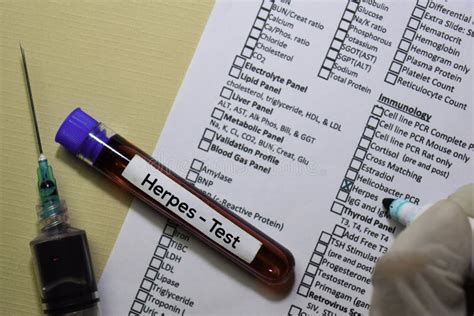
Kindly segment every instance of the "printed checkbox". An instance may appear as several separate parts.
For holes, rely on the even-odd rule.
[[[260,9],[258,13],[258,18],[260,18],[264,20],[266,20],[269,14],[269,11],[264,9]]]
[[[150,267],[157,269],[161,268],[162,260],[155,257],[153,257],[150,263]]]
[[[210,147],[212,143],[211,142],[204,139],[202,139],[199,144],[198,148],[204,151],[208,152]]]
[[[417,5],[421,7],[426,8],[428,5],[429,0],[418,0],[417,3]]]
[[[339,51],[342,45],[342,42],[338,40],[334,39],[332,42],[330,47],[337,51]]]
[[[367,126],[371,128],[376,129],[379,123],[379,119],[371,116],[368,121],[367,124]]]
[[[288,310],[288,315],[300,315],[300,314],[302,310],[302,309],[294,305],[291,305],[289,312]]]
[[[247,47],[244,47],[242,51],[241,55],[247,58],[251,58],[253,53],[253,50]]]
[[[232,95],[233,91],[233,90],[226,87],[223,87],[221,91],[220,96],[226,99],[230,99]]]
[[[311,263],[309,263],[307,268],[306,271],[308,274],[315,275],[317,271],[317,266]]]
[[[305,274],[302,279],[301,283],[306,285],[311,286],[314,280],[314,277],[309,275]]]
[[[412,41],[414,39],[416,32],[414,32],[414,31],[410,29],[406,29],[403,35],[403,38],[409,41]]]
[[[345,192],[349,193],[352,189],[354,182],[348,179],[343,179],[340,189],[341,190]]]
[[[273,4],[273,0],[264,0],[261,6],[263,8],[269,10],[271,9]]]
[[[339,29],[345,32],[347,32],[349,30],[350,26],[350,22],[344,21],[346,20],[341,20],[339,27]]]
[[[319,239],[319,242],[327,244],[329,244],[331,238],[331,234],[330,234],[326,232],[322,232]],[[337,203],[336,201],[335,203]]]
[[[162,247],[158,246],[155,251],[155,256],[162,258],[166,255],[167,249]]]
[[[310,261],[314,264],[317,265],[319,265],[322,259],[322,256],[316,253],[313,253],[313,254]]]
[[[200,172],[203,166],[203,162],[197,159],[193,159],[191,166],[191,169],[196,170],[194,171]]]
[[[367,151],[360,148],[357,148],[356,153],[355,151],[354,157],[359,159],[362,160],[364,159],[367,152],[365,152]]]
[[[318,243],[316,247],[315,251],[322,254],[323,256],[324,254],[325,253],[327,249],[327,245],[320,243]]]
[[[357,11],[358,3],[352,1],[348,3],[347,8],[348,11],[355,12]]]
[[[401,51],[397,50],[396,55],[395,53],[394,60],[395,60],[401,63],[403,63],[405,61],[407,54],[406,52]]]
[[[169,236],[173,236],[176,229],[177,228],[171,225],[167,224],[164,229],[163,233]]]
[[[339,225],[335,225],[335,226],[332,233],[334,236],[342,238],[344,236],[346,229],[343,227]]]
[[[196,182],[199,175],[199,173],[197,173],[197,172],[193,170],[189,170],[186,177],[186,181],[187,180],[193,183],[195,183]]]
[[[254,24],[254,27],[260,30],[263,30],[265,23],[265,21],[261,19],[257,18]]]
[[[361,161],[356,159],[352,159],[350,164],[350,168],[355,169],[353,170],[359,171],[361,167],[362,163]]]
[[[243,68],[243,67],[245,63],[245,58],[242,57],[238,55],[237,54],[234,60],[233,65],[239,68]]]
[[[214,108],[212,114],[211,112],[211,117],[217,119],[217,120],[221,120],[223,116],[224,112],[224,111],[218,108]]]
[[[425,10],[421,9],[422,8],[415,7],[412,13],[412,16],[417,18],[422,19],[422,18],[424,14]]]
[[[132,305],[131,310],[132,310],[136,312],[141,313],[143,308],[144,304],[141,303],[137,301],[134,301]]]
[[[335,49],[330,48],[327,55],[327,58],[334,60],[336,60],[338,55],[338,51],[334,50]]]
[[[232,66],[229,72],[229,75],[234,78],[239,79],[242,69],[238,68],[234,66]]]
[[[359,143],[359,147],[360,147],[366,150],[369,148],[370,144],[370,140],[369,140],[365,138],[361,138],[360,142]]]
[[[399,63],[395,61],[393,61],[389,69],[392,72],[396,74],[399,74],[402,67],[402,64]]]
[[[418,28],[420,24],[420,21],[416,19],[412,18],[411,17],[408,24],[408,28],[409,27],[415,30],[415,32]]]
[[[347,201],[349,195],[348,193],[341,190],[339,190],[337,194],[336,199],[340,201],[345,202]]]
[[[391,73],[387,73],[386,77],[385,78],[385,82],[389,83],[393,85],[394,85],[398,77],[397,75]]]
[[[397,49],[396,55],[395,53],[394,60],[395,60],[401,63],[403,63],[405,60],[407,55],[408,54],[402,51],[398,51]]]
[[[344,205],[340,203],[336,202],[333,202],[333,203],[330,210],[334,213],[338,215],[341,215],[344,209]]]
[[[350,22],[351,22],[354,16],[354,13],[346,10],[343,15],[343,20]]]
[[[334,60],[331,60],[326,58],[323,64],[323,67],[328,69],[332,69],[332,68],[334,64]]]
[[[376,116],[381,117],[382,117],[384,110],[384,108],[377,105],[376,104],[373,108],[371,113]],[[370,138],[372,137],[367,137]]]
[[[298,289],[297,293],[303,296],[307,297],[309,290],[309,288],[303,285],[300,285]]]
[[[251,37],[257,39],[260,37],[261,32],[262,31],[258,29],[254,27],[253,27],[249,35]]]
[[[207,141],[212,141],[214,139],[216,132],[208,128],[206,128],[203,134],[203,135],[202,139],[209,140]]]
[[[171,238],[165,235],[162,235],[159,241],[159,243],[161,246],[168,247],[171,241]]]
[[[335,38],[341,41],[343,41],[347,33],[346,31],[338,30],[335,35]]]
[[[143,302],[147,302],[146,301],[148,297],[148,293],[142,290],[139,290],[136,296],[136,299]]]
[[[155,279],[157,275],[157,271],[156,271],[152,269],[148,268],[146,273],[145,276],[147,278],[152,280],[156,280]]]
[[[152,288],[153,283],[151,281],[144,279],[141,284],[140,288],[148,291]]]
[[[325,68],[321,68],[318,75],[320,77],[327,80],[329,77],[331,71],[330,70]]]
[[[412,43],[404,39],[403,38],[400,42],[398,49],[401,50],[405,51],[409,51],[411,44]]]
[[[358,173],[357,172],[357,171],[350,169],[348,169],[346,173],[345,177],[350,180],[355,181],[356,178]]]
[[[369,138],[367,139],[372,139],[374,135],[375,131],[373,129],[367,128],[365,129],[364,130],[363,136]]]
[[[256,44],[257,44],[257,40],[253,38],[249,37],[247,40],[246,45],[248,47],[253,48],[251,49],[255,48]]]

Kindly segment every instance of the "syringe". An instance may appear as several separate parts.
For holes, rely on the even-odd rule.
[[[85,231],[71,227],[68,223],[67,209],[65,201],[60,200],[56,182],[53,172],[43,151],[34,104],[24,49],[20,46],[23,66],[39,153],[37,173],[38,179],[38,188],[40,196],[40,203],[37,207],[39,221],[41,232],[30,244],[43,304],[43,310],[46,314],[65,315],[100,315],[100,309],[98,304],[99,298]]]

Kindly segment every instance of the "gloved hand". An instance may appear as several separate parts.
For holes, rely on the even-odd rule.
[[[468,276],[473,248],[471,228],[469,224],[468,217],[474,218],[474,184],[463,187],[447,198],[435,204],[418,218],[397,237],[389,251],[379,259],[375,267],[372,279],[374,285],[370,312],[371,316],[404,315],[466,316],[466,299],[464,289]]]

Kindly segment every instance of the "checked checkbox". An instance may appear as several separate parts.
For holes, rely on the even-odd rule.
[[[351,190],[353,186],[354,182],[348,179],[344,179],[342,182],[340,189],[345,192],[349,193]]]

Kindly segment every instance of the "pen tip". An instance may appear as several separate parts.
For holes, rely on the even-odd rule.
[[[383,199],[382,203],[385,209],[386,210],[388,211],[392,202],[395,200],[391,198],[386,198],[384,199]]]

